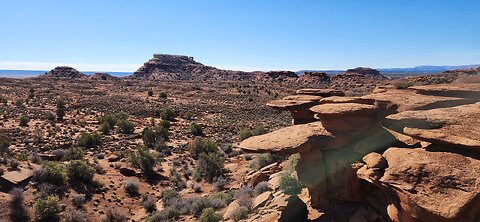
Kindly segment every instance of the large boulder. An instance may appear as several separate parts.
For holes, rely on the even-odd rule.
[[[388,166],[381,170],[369,171],[367,164],[357,172],[358,176],[379,186],[385,193],[390,203],[388,207],[389,216],[395,221],[477,221],[480,217],[480,160],[470,157],[448,152],[430,152],[423,149],[390,148],[383,154]]]

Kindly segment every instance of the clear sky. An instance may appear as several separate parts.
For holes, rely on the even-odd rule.
[[[153,53],[182,54],[192,56],[201,63],[222,68],[248,70],[342,69],[360,66],[375,67],[409,67],[419,65],[455,65],[480,63],[480,0],[474,0],[328,0],[216,0],[172,0],[168,1],[118,0],[0,0],[0,69],[50,69],[57,65],[70,65],[83,71],[132,71],[151,58]]]

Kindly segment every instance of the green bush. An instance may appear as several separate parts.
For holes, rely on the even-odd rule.
[[[174,189],[167,189],[162,192],[161,199],[165,206],[168,206],[169,204],[172,200],[180,198],[180,194]]]
[[[64,170],[61,165],[55,162],[51,161],[46,161],[42,164],[42,168],[38,171],[37,171],[35,176],[37,181],[40,183],[48,183],[56,185],[61,185],[65,183],[66,179],[66,174]]]
[[[62,121],[65,115],[65,102],[63,100],[59,99],[58,101],[57,99],[56,105],[57,111],[56,109],[57,120],[61,121],[61,119]]]
[[[143,130],[142,137],[145,146],[152,148],[161,143],[167,140],[168,140],[168,130],[165,128],[161,126],[156,126],[158,127],[148,127]]]
[[[23,108],[23,103],[25,102],[21,99],[17,99],[15,102],[15,106],[19,108]]]
[[[72,147],[65,151],[63,158],[65,160],[83,160],[85,155],[83,149],[76,147]]]
[[[9,154],[10,152],[10,148],[9,150],[10,143],[5,139],[0,139],[0,156],[4,156],[4,154]]]
[[[165,110],[164,108],[160,114],[160,116],[163,120],[174,121],[176,116],[176,115],[175,111],[169,108],[165,108]]]
[[[95,170],[86,163],[85,161],[81,160],[73,160],[68,164],[67,169],[68,176],[71,181],[78,181],[87,183],[91,183],[93,180],[93,178]]]
[[[192,155],[196,157],[202,153],[207,153],[218,152],[219,150],[217,144],[213,141],[208,139],[200,138],[195,138],[194,140],[189,143],[189,149],[192,154]]]
[[[402,79],[400,80],[399,80],[395,82],[394,83],[394,87],[397,89],[406,89],[414,85],[414,83],[410,81]]]
[[[280,158],[277,156],[273,154],[269,153],[264,153],[266,154],[259,154],[255,155],[255,159],[251,162],[250,167],[253,169],[258,170],[272,163],[277,162]]]
[[[147,94],[149,97],[153,96],[153,91],[152,90],[148,90]]]
[[[222,216],[220,214],[216,213],[214,209],[209,207],[204,209],[203,210],[199,219],[200,222],[218,222],[222,220]]]
[[[195,123],[194,123],[192,124],[191,124],[190,128],[191,134],[195,136],[199,136],[203,135],[203,131],[201,126],[199,124]]]
[[[300,193],[303,187],[303,185],[296,179],[292,177],[290,172],[286,171],[288,172],[283,172],[280,178],[279,185],[280,188],[285,194],[290,195],[296,195]]]
[[[126,134],[132,134],[134,132],[135,128],[135,124],[127,120],[121,120],[117,122],[117,130],[119,133]]]
[[[44,197],[40,197],[34,201],[33,206],[34,207],[36,216],[39,221],[55,221],[58,216],[57,214],[61,212],[62,210],[61,206],[60,206],[58,197],[52,195]]]
[[[250,137],[264,134],[268,132],[263,126],[256,126],[253,130],[249,129],[247,129],[241,130],[240,135],[240,140],[242,141]]]
[[[0,103],[6,106],[8,101],[7,99],[1,96],[0,97]]]
[[[160,120],[159,127],[160,127],[164,128],[168,130],[171,126],[171,122],[167,120],[162,120],[161,122]]]
[[[129,160],[131,165],[136,168],[140,169],[144,174],[145,176],[150,177],[154,175],[154,169],[153,169],[156,165],[157,164],[157,160],[156,158],[150,151],[147,147],[139,147],[136,152],[131,154]]]
[[[28,122],[31,120],[26,116],[21,116],[20,119],[20,124],[18,124],[22,127],[26,127],[28,126]]]
[[[173,207],[167,207],[163,209],[152,214],[146,221],[149,222],[154,222],[173,221],[177,221],[177,220],[180,215],[180,213],[178,209]]]
[[[46,118],[47,120],[52,122],[55,121],[55,116],[52,112],[48,112],[46,115]]]
[[[159,97],[163,99],[166,99],[167,98],[167,94],[164,92],[160,92]]]
[[[107,122],[103,122],[100,126],[99,129],[102,133],[104,135],[108,135],[113,127]]]
[[[214,178],[218,177],[223,175],[225,170],[224,168],[224,164],[225,160],[218,152],[211,152],[209,153],[200,153],[199,157],[195,164],[195,174],[200,177],[203,178],[209,182],[213,182]]]
[[[77,140],[79,145],[85,148],[91,148],[99,146],[101,143],[101,136],[97,133],[90,134],[88,133],[82,133],[78,139]]]

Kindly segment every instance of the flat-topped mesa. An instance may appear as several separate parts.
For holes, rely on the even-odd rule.
[[[302,95],[309,95],[326,97],[335,96],[344,96],[345,94],[345,93],[339,90],[331,89],[314,89],[309,88],[305,89],[300,89],[296,91],[297,94]]]
[[[298,78],[297,82],[303,84],[311,84],[322,85],[326,85],[330,84],[331,80],[329,76],[326,73],[322,72],[306,72]]]
[[[314,113],[309,110],[309,108],[318,104],[318,101],[306,100],[287,100],[281,99],[283,100],[277,100],[269,101],[266,105],[277,110],[288,111],[291,113],[292,119],[292,125],[308,123],[316,121],[314,117]]]
[[[370,68],[362,67],[358,67],[353,69],[349,69],[344,73],[347,74],[357,74],[362,75],[368,78],[378,80],[383,80],[387,79],[386,77],[381,74],[378,70]]]
[[[447,84],[443,84],[439,85],[431,86],[433,85],[421,86],[413,86],[408,88],[415,90],[418,94],[427,95],[438,96],[451,97],[466,98],[475,100],[480,101],[480,84],[467,84],[457,85],[451,84],[445,85]]]

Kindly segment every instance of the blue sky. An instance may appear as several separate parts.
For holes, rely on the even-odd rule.
[[[192,56],[198,61],[207,65],[230,69],[257,70],[340,69],[362,66],[375,67],[409,67],[419,65],[455,65],[480,63],[480,1],[414,0],[391,1],[381,0],[306,0],[302,1],[264,0],[190,0],[153,1],[131,0],[84,0],[80,1],[28,0],[0,0],[0,69],[50,69],[57,65],[70,65],[81,70],[110,71],[133,71],[156,53],[182,54]]]

